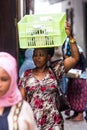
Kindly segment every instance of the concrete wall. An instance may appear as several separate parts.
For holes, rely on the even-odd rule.
[[[66,0],[68,1],[63,1],[62,4],[62,11],[66,11],[65,10],[72,7],[74,10],[74,20],[73,18],[74,24],[73,28],[74,34],[78,44],[81,46],[85,53],[86,55],[86,52],[87,48],[85,47],[84,34],[84,17],[83,12],[84,14],[83,9],[83,3],[86,2],[87,2],[87,0]],[[70,3],[71,1],[71,5]]]

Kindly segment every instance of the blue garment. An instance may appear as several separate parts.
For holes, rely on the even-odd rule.
[[[7,117],[9,113],[10,109],[10,107],[6,107],[4,110],[3,114],[1,115],[0,116],[0,130],[10,130],[8,128],[8,124]]]
[[[60,87],[62,91],[66,96],[67,93],[67,86],[68,78],[65,76],[67,75],[63,75],[61,80],[59,84]],[[51,65],[57,62],[58,61],[62,60],[60,59],[56,59],[58,60],[52,61],[50,63]]]
[[[33,54],[33,49],[27,49],[25,52],[25,59],[22,65],[19,70],[19,76],[20,78],[22,74],[25,70],[34,68],[35,66],[32,58]]]
[[[76,64],[74,68],[76,68],[82,70],[82,72],[80,78],[85,79],[87,79],[86,69],[87,67],[87,60],[85,56],[81,47],[77,44],[78,49],[80,58],[79,59],[78,63]],[[71,56],[71,51],[69,38],[67,37],[62,47],[62,50],[64,59]]]
[[[67,85],[68,79],[64,74],[60,83],[60,87],[62,91],[66,96],[67,94]]]
[[[81,73],[80,78],[85,79],[87,79],[87,73],[85,71]]]

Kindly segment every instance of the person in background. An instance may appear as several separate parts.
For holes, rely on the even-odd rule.
[[[25,56],[24,61],[19,70],[19,77],[21,77],[21,76],[25,70],[34,68],[35,66],[32,58],[33,54],[33,50],[35,49],[26,49],[25,54]]]
[[[30,106],[26,101],[22,101],[22,97],[17,85],[17,65],[16,60],[13,56],[6,52],[0,52],[0,130],[17,130],[37,130],[37,128],[33,113],[33,112]]]
[[[55,47],[54,49],[54,53],[52,57],[51,58],[51,62],[55,62],[57,60],[62,60],[63,58],[62,49],[60,45],[59,47]]]
[[[23,97],[25,97],[27,102],[30,104],[33,110],[37,125],[38,129],[39,130],[64,130],[64,122],[61,114],[59,110],[58,109],[58,104],[56,101],[57,96],[58,92],[58,88],[56,79],[54,74],[52,70],[48,65],[48,60],[49,62],[52,56],[53,56],[52,52],[53,48],[35,48],[34,51],[33,56],[33,60],[36,67],[33,69],[26,70],[23,74],[19,81],[19,87]],[[69,23],[67,21],[65,27],[67,35],[71,40],[70,40],[72,51],[72,56],[64,60],[58,61],[56,63],[52,64],[52,68],[53,68],[55,72],[59,82],[60,82],[63,75],[66,72],[70,69],[75,66],[75,65],[79,59],[79,55],[77,47],[75,40],[71,34],[71,27]]]
[[[63,60],[63,58],[62,47],[60,45],[59,47],[55,47],[54,50],[54,54],[51,59],[51,64],[55,63],[57,61]],[[60,83],[60,87],[63,93],[66,95],[67,91],[67,84],[68,80],[65,74],[62,76],[62,78]]]
[[[78,62],[77,63],[74,67],[73,69],[78,69],[82,71],[81,75],[80,76],[76,78],[77,77],[72,78],[70,76],[70,78],[68,77],[67,95],[67,99],[69,102],[71,107],[71,111],[72,109],[74,113],[72,113],[74,114],[65,119],[69,119],[73,121],[83,121],[84,117],[83,118],[83,113],[85,110],[86,105],[87,101],[87,83],[86,78],[87,80],[87,75],[85,71],[86,71],[87,63],[86,64],[86,59],[83,52],[82,48],[78,45],[77,45],[79,52],[79,57],[80,57]],[[70,41],[68,37],[62,47],[63,51],[63,55],[64,59],[66,59],[72,55],[70,43]],[[70,115],[70,111],[67,111],[64,113]]]

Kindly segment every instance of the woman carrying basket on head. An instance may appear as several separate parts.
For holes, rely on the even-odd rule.
[[[34,49],[33,57],[34,63],[36,67],[33,69],[26,70],[22,75],[22,76],[19,81],[19,85],[21,93],[22,93],[23,97],[25,97],[27,101],[31,106],[33,110],[36,121],[38,128],[38,130],[63,130],[64,128],[64,122],[61,114],[58,110],[57,103],[56,104],[57,92],[57,83],[54,75],[52,71],[48,65],[48,62],[52,56],[52,48],[38,48]],[[59,81],[59,83],[61,79],[63,74],[73,67],[77,62],[79,58],[79,55],[77,47],[75,40],[71,34],[71,27],[69,23],[67,21],[65,27],[67,35],[70,39],[70,43],[72,52],[72,56],[64,60],[54,63],[52,66],[56,74]]]

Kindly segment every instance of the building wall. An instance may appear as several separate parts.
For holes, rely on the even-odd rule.
[[[35,0],[35,5],[37,4],[37,5],[39,5],[39,7],[38,8],[37,11],[35,10],[35,13],[42,13],[43,12],[43,13],[46,13],[46,12],[48,13],[52,11],[52,12],[60,12],[61,11],[65,12],[66,11],[66,9],[73,8],[74,9],[74,16],[73,16],[73,32],[74,32],[74,35],[78,44],[82,47],[83,50],[83,49],[86,55],[87,55],[86,51],[87,51],[87,46],[85,45],[86,43],[84,38],[84,9],[83,9],[83,3],[87,2],[87,0],[65,0],[61,2],[58,2],[58,3],[49,6],[49,3],[46,2],[42,2],[42,5],[40,9],[40,3],[38,4],[37,2],[41,0]],[[23,2],[23,5],[25,9],[25,4],[24,4],[26,0],[18,0],[21,1],[20,3],[22,3]],[[22,16],[25,13],[22,11]],[[20,7],[19,9],[22,8]],[[45,3],[47,4],[45,5]],[[48,6],[46,7],[46,5]],[[61,5],[63,6],[61,7]],[[43,9],[42,7],[44,7]],[[45,8],[44,5],[45,5]],[[36,7],[36,6],[33,6]],[[58,7],[56,8],[56,7]],[[59,9],[61,9],[59,10]],[[47,1],[47,0],[46,0]],[[36,8],[35,8],[36,9]],[[22,10],[22,9],[21,9]],[[21,12],[21,11],[20,11]]]
[[[85,53],[86,54],[87,49],[85,45],[84,34],[84,18],[83,3],[86,2],[87,2],[87,0],[66,0],[68,1],[63,1],[62,4],[62,11],[64,11],[68,8],[73,8],[74,10],[74,16],[73,21],[74,23],[73,28],[74,34],[78,44],[81,46]],[[72,2],[71,3],[71,4],[68,3]]]

